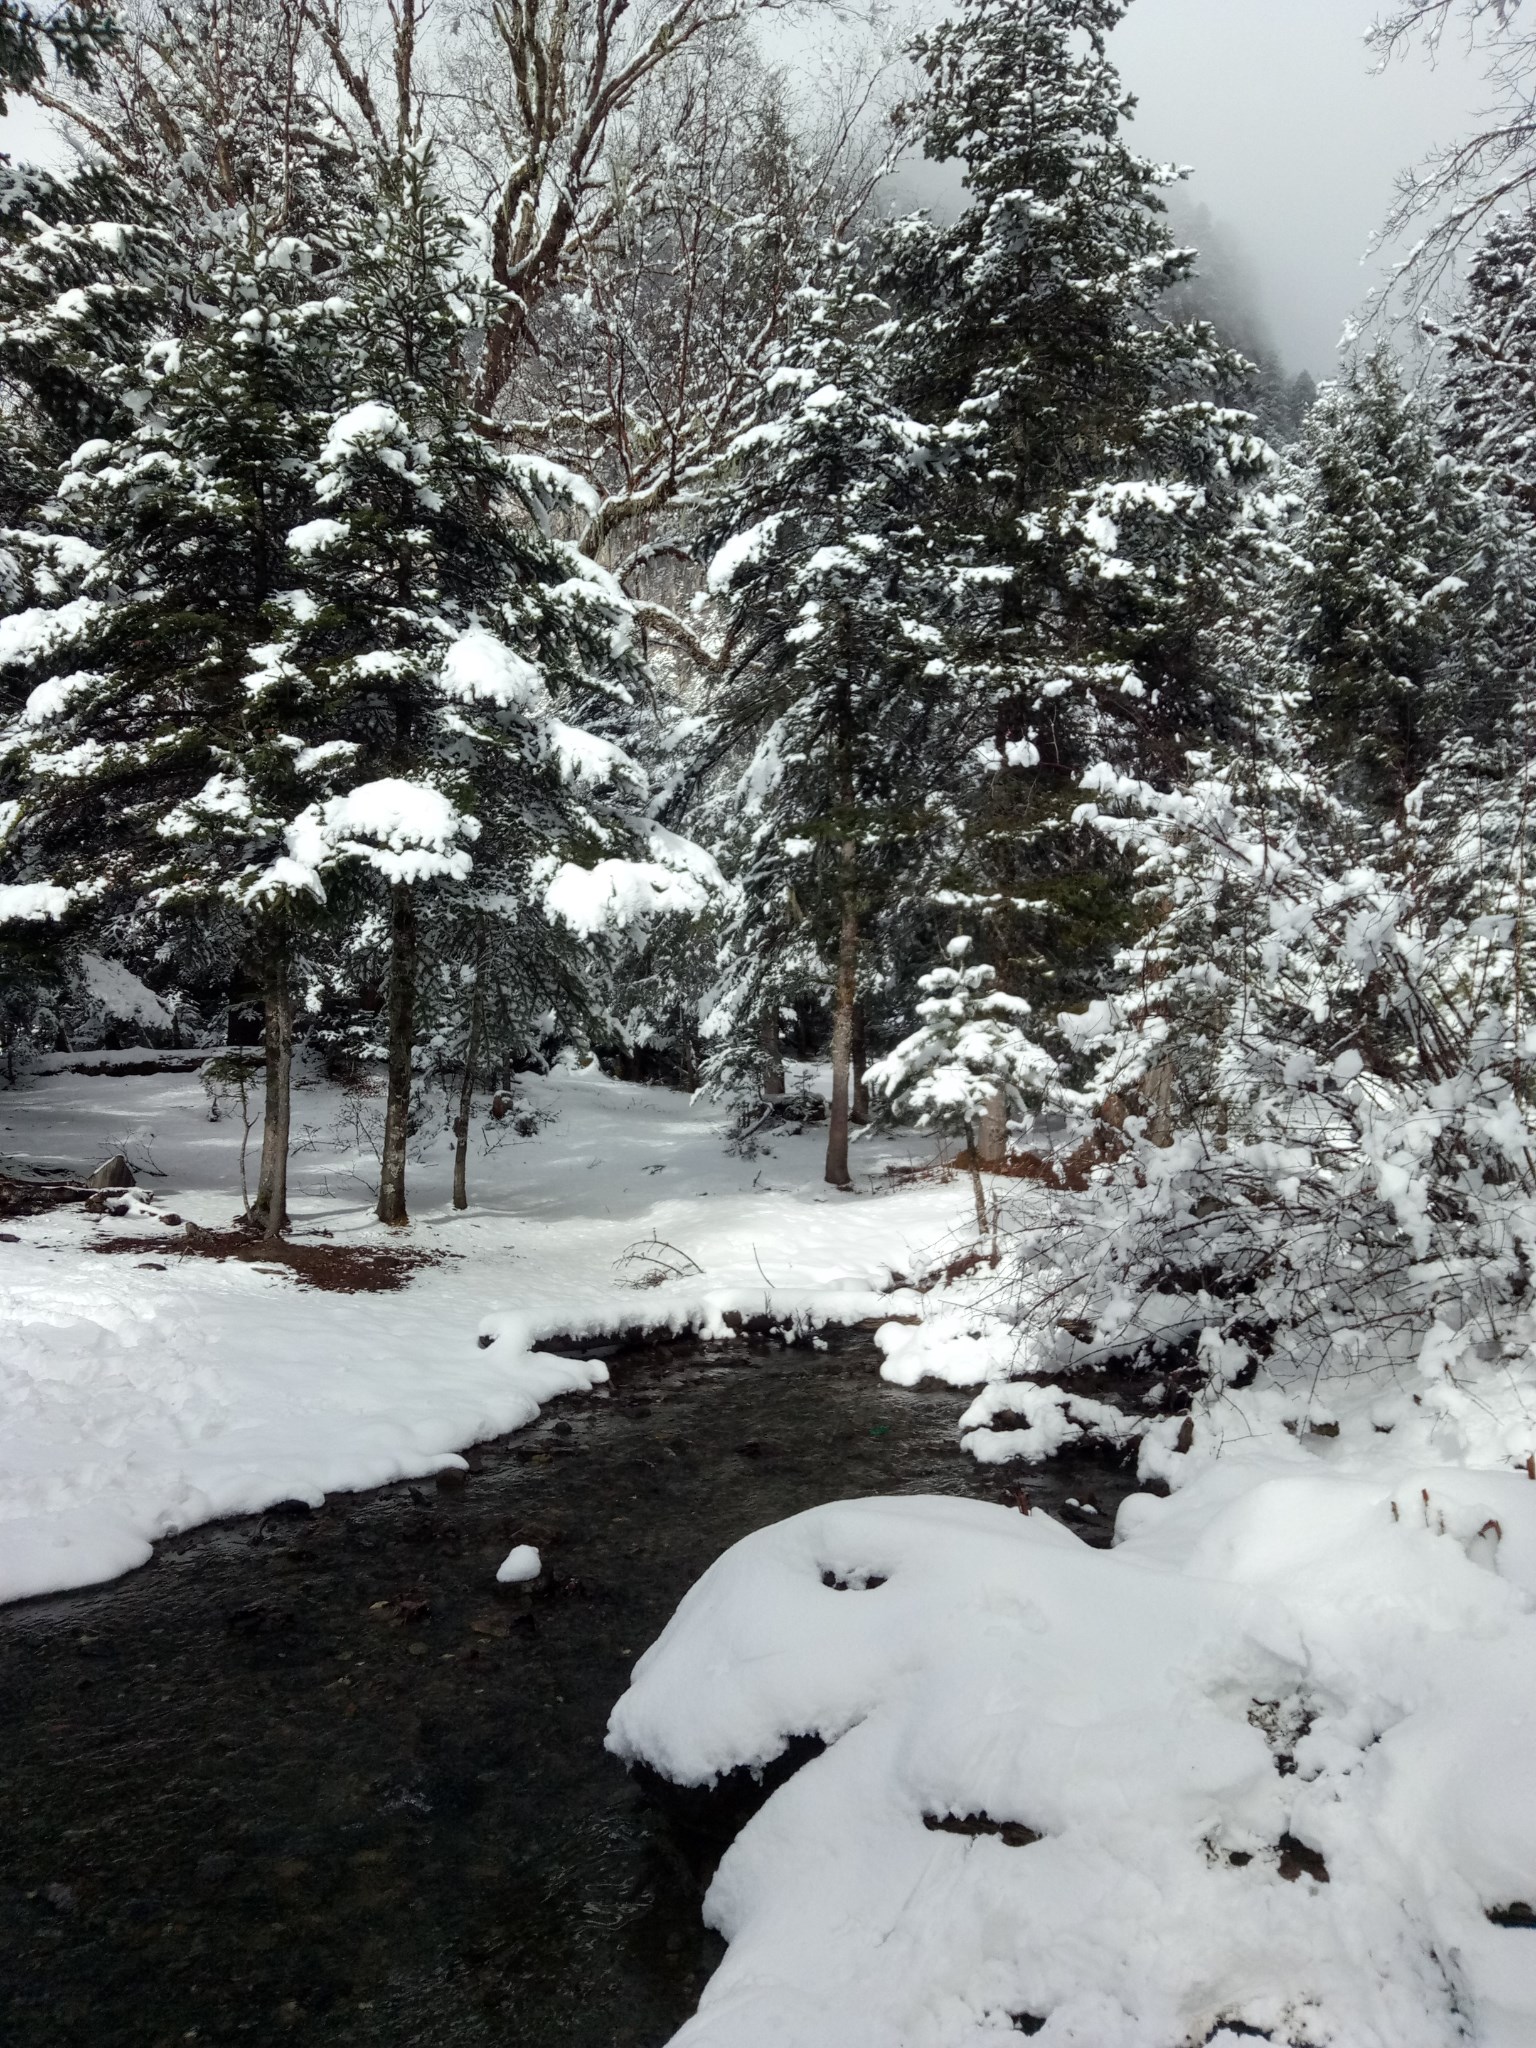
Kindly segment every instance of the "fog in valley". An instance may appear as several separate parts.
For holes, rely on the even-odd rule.
[[[1180,231],[1208,253],[1203,267],[1223,312],[1241,310],[1234,339],[1248,348],[1267,340],[1285,371],[1323,379],[1335,372],[1340,334],[1389,274],[1389,255],[1372,249],[1399,177],[1465,129],[1485,99],[1481,65],[1451,36],[1433,65],[1420,52],[1381,70],[1364,39],[1380,10],[1377,0],[1135,0],[1111,47],[1127,84],[1138,100],[1135,136],[1146,154],[1190,168],[1190,179],[1171,206]],[[953,205],[959,182],[943,169],[907,164],[894,184],[910,204]]]

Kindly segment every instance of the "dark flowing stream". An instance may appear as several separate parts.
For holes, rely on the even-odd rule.
[[[701,1866],[601,1747],[606,1718],[638,1656],[706,1565],[742,1534],[822,1501],[881,1493],[948,1493],[1007,1499],[1022,1475],[981,1468],[957,1449],[954,1424],[966,1397],[951,1389],[886,1387],[869,1337],[843,1332],[827,1350],[691,1343],[631,1350],[615,1358],[610,1392],[554,1404],[534,1427],[470,1453],[474,1470],[205,1527],[160,1544],[151,1566],[111,1585],[0,1610],[0,2035],[7,2048],[174,2048],[190,2043],[388,2044],[400,2048],[659,2048],[692,2011],[720,1948],[700,1923]],[[1021,1478],[1036,1503],[1104,1542],[1129,1475],[1091,1454]],[[494,1569],[516,1541],[538,1544],[546,1569],[536,1589],[497,1589]]]

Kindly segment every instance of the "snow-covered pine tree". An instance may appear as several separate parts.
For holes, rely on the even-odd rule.
[[[52,498],[60,464],[85,440],[121,433],[132,422],[128,408],[142,385],[142,348],[154,332],[168,332],[191,271],[171,214],[145,187],[96,161],[86,160],[67,174],[0,160],[0,415],[5,421],[7,458],[0,480],[0,518],[11,528],[28,526]]]
[[[291,933],[295,905],[314,892],[283,851],[286,822],[325,787],[324,735],[304,726],[316,713],[274,651],[283,627],[287,529],[303,504],[303,469],[327,395],[331,321],[311,273],[336,265],[311,201],[345,204],[335,144],[319,141],[320,163],[292,169],[272,219],[246,208],[199,215],[196,235],[150,211],[150,226],[70,217],[67,234],[37,233],[48,261],[82,267],[94,247],[111,267],[102,283],[84,279],[35,319],[36,277],[25,248],[15,257],[16,299],[0,335],[15,378],[42,395],[57,443],[74,415],[94,428],[56,472],[44,524],[67,542],[80,566],[79,591],[8,622],[6,650],[29,692],[7,731],[7,756],[19,803],[5,847],[11,863],[68,889],[96,924],[109,917],[130,943],[152,951],[175,926],[182,944],[224,966],[249,956],[267,993],[268,1088],[257,1220],[281,1229],[286,1155]],[[119,174],[100,172],[68,195],[77,215],[82,196],[133,190]]]
[[[1509,686],[1511,535],[1499,526],[1466,424],[1448,452],[1388,357],[1377,351],[1319,399],[1213,637],[1237,729],[1161,783],[1103,763],[1090,772],[1084,821],[1136,867],[1143,929],[1119,957],[1114,994],[1059,1019],[1083,1083],[1042,1236],[1020,1246],[1056,1267],[1049,1293],[1027,1284],[1029,1371],[1131,1361],[1210,1395],[1258,1379],[1250,1412],[1292,1424],[1335,1374],[1409,1370],[1466,1384],[1528,1338],[1528,1247],[1536,1224],[1526,891],[1534,838],[1528,714]]]
[[[576,483],[504,449],[469,406],[471,354],[498,300],[475,239],[438,189],[431,146],[422,141],[377,161],[370,209],[348,254],[331,409],[307,475],[309,506],[287,535],[294,582],[302,586],[280,656],[324,700],[339,788],[292,826],[293,848],[316,875],[345,864],[371,875],[388,916],[387,1093],[378,1212],[385,1223],[406,1223],[405,1166],[423,991],[464,990],[466,1058],[476,996],[517,981],[554,952],[548,919],[594,930],[614,908],[698,907],[702,897],[686,845],[648,823],[646,775],[621,745],[636,677],[621,592],[551,532],[551,508]],[[421,951],[439,924],[443,964],[471,966],[471,977],[422,976]]]
[[[1256,697],[1250,749],[1193,761],[1191,778],[1171,792],[1102,769],[1091,776],[1088,821],[1137,857],[1148,929],[1121,962],[1126,992],[1060,1022],[1094,1069],[1079,1098],[1100,1165],[1062,1190],[1019,1249],[1028,1334],[1021,1368],[1035,1373],[1129,1362],[1221,1399],[1224,1388],[1259,1378],[1255,1412],[1293,1425],[1336,1376],[1410,1371],[1464,1406],[1476,1400],[1476,1380],[1531,1343],[1529,1268],[1536,1232],[1536,1105],[1530,1078],[1531,967],[1524,938],[1536,820],[1529,766],[1495,782],[1475,771],[1475,749],[1449,744],[1386,831],[1366,803],[1340,801],[1332,760],[1315,767],[1296,738],[1295,702]],[[1047,1288],[1026,1275],[1037,1252],[1052,1268]],[[1120,1103],[1119,1131],[1105,1132],[1105,1102]]]
[[[86,82],[93,78],[98,57],[118,36],[111,10],[90,0],[56,5],[43,12],[25,0],[0,0],[0,115],[6,111],[6,92],[29,94],[47,78],[49,59],[69,76]]]
[[[930,826],[929,801],[945,758],[954,679],[944,654],[944,621],[955,605],[923,517],[939,456],[935,439],[884,395],[879,307],[846,290],[804,293],[800,321],[769,381],[769,416],[729,450],[708,584],[727,607],[731,639],[743,652],[714,690],[709,716],[716,746],[744,762],[734,789],[736,911],[723,941],[726,971],[712,1028],[754,1067],[762,1059],[761,1018],[783,1000],[793,950],[831,982],[833,1081],[825,1178],[846,1188],[855,1018],[862,950],[871,917],[920,862]]]
[[[925,997],[915,1007],[920,1026],[866,1072],[871,1093],[899,1113],[912,1114],[918,1128],[957,1131],[964,1137],[974,1197],[978,1234],[986,1234],[988,1221],[979,1150],[979,1128],[1000,1094],[1016,1113],[1040,1104],[1055,1078],[1056,1061],[1024,1033],[1023,1022],[1031,1013],[1027,1002],[996,990],[996,971],[985,963],[967,964],[974,941],[959,935],[944,948],[948,964],[929,971],[918,980]]]
[[[1443,376],[1432,404],[1440,439],[1450,459],[1470,472],[1470,482],[1482,490],[1488,565],[1476,589],[1480,711],[1464,713],[1463,728],[1475,731],[1493,755],[1530,742],[1523,726],[1530,699],[1530,651],[1536,639],[1536,452],[1530,430],[1531,407],[1536,389],[1536,212],[1526,209],[1496,216],[1467,266],[1464,286],[1454,312],[1441,323],[1425,321],[1443,350]]]
[[[926,82],[916,111],[925,155],[962,165],[968,201],[955,221],[907,218],[885,232],[876,273],[895,310],[896,399],[953,450],[942,543],[957,577],[968,578],[982,675],[970,698],[974,768],[957,799],[947,887],[989,915],[989,949],[1006,986],[1037,982],[1060,999],[1089,987],[1123,927],[1124,880],[1073,824],[1076,776],[1099,758],[1164,774],[1223,717],[1202,631],[1219,606],[1225,539],[1269,457],[1248,416],[1217,402],[1243,371],[1203,326],[1170,322],[1160,309],[1195,261],[1168,233],[1159,194],[1178,174],[1136,154],[1124,133],[1131,106],[1106,50],[1127,0],[972,0],[913,45]]]
[[[1306,423],[1295,457],[1294,481],[1300,505],[1289,535],[1295,558],[1286,599],[1294,619],[1293,642],[1316,740],[1360,786],[1349,793],[1387,816],[1399,810],[1450,732],[1464,729],[1470,699],[1490,681],[1473,626],[1493,598],[1490,576],[1499,543],[1476,476],[1438,445],[1431,412],[1404,384],[1399,366],[1379,347],[1361,358],[1340,382],[1325,386]]]

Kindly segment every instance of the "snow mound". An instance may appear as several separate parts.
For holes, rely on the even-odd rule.
[[[731,1946],[676,2048],[967,2048],[1032,2032],[1048,2048],[1177,2048],[1261,2029],[1276,2043],[1352,2048],[1525,2048],[1536,2035],[1536,1932],[1489,1918],[1536,1894],[1536,1489],[1522,1474],[1404,1470],[1396,1482],[1305,1467],[1214,1464],[1171,1501],[1135,1500],[1132,1538],[1114,1552],[1092,1551],[1047,1518],[957,1499],[866,1500],[820,1508],[750,1536],[720,1559],[686,1597],[613,1714],[608,1747],[685,1785],[770,1761],[798,1734],[830,1745],[770,1798],[724,1856],[704,1909]]]
[[[497,1570],[496,1576],[498,1583],[507,1584],[529,1583],[538,1578],[542,1570],[542,1560],[537,1548],[528,1544],[520,1544],[512,1548]]]
[[[889,1383],[909,1388],[929,1379],[960,1387],[1007,1379],[1016,1367],[1018,1345],[1016,1329],[1004,1319],[982,1310],[955,1310],[930,1306],[924,1318],[905,1324],[894,1321],[884,1324],[875,1334],[876,1345],[883,1355],[880,1377]]]
[[[79,958],[79,972],[84,993],[107,1020],[133,1023],[159,1029],[170,1029],[174,1022],[172,1013],[163,1000],[122,962],[85,950]]]

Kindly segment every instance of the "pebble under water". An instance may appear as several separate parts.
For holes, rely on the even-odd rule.
[[[533,1427],[470,1452],[473,1470],[205,1527],[161,1543],[150,1566],[110,1585],[0,1610],[0,2039],[13,2048],[167,2048],[189,2043],[326,2044],[326,2048],[659,2048],[690,2014],[721,1949],[699,1919],[704,1870],[601,1747],[607,1717],[639,1655],[707,1564],[748,1531],[827,1500],[906,1491],[1010,1499],[1020,1475],[981,1468],[958,1450],[954,1425],[967,1397],[949,1388],[885,1386],[871,1338],[847,1331],[825,1350],[684,1342],[617,1355],[610,1391],[553,1405]],[[1089,1456],[1022,1477],[1035,1502],[1105,1542],[1130,1474]],[[513,1542],[538,1544],[545,1572],[535,1588],[496,1588],[494,1570]],[[1098,1519],[1063,1506],[1069,1496],[1099,1506]]]

